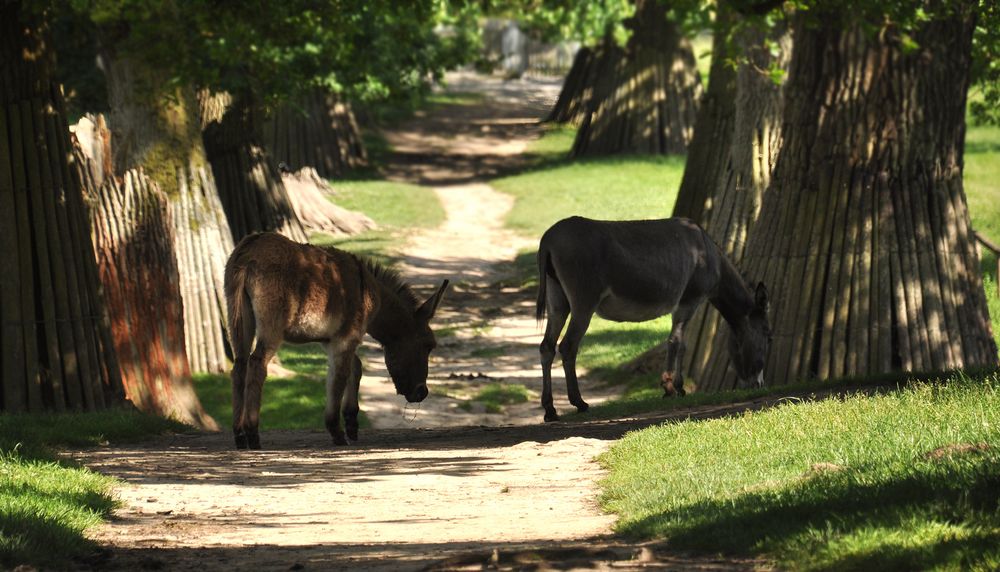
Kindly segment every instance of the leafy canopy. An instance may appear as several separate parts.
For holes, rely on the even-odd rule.
[[[169,82],[237,93],[250,93],[266,103],[281,100],[317,86],[360,99],[386,98],[422,89],[427,79],[440,75],[443,70],[469,59],[479,45],[475,29],[477,4],[456,0],[413,0],[405,3],[388,0],[258,0],[247,2],[224,2],[217,0],[66,0],[80,26],[93,25],[109,48],[143,59],[152,67],[168,72]]]

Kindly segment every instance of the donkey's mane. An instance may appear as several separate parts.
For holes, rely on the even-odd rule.
[[[376,280],[389,290],[397,295],[399,299],[411,309],[416,310],[419,305],[419,301],[409,284],[405,282],[398,272],[383,265],[367,257],[357,256],[357,259],[364,263]]]

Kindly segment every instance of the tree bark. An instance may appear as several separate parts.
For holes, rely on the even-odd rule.
[[[610,96],[616,88],[617,72],[623,64],[626,54],[625,50],[617,44],[611,35],[606,35],[595,48],[581,48],[565,81],[557,101],[547,120],[562,123],[580,124],[587,115],[588,110],[593,110]]]
[[[704,228],[731,261],[741,268],[747,241],[758,218],[764,195],[768,189],[782,142],[781,119],[784,106],[784,86],[773,82],[767,70],[773,68],[788,70],[792,48],[790,31],[780,23],[768,31],[761,25],[747,23],[736,33],[743,59],[737,73],[732,132],[726,166],[716,183],[714,194],[702,209]],[[715,338],[730,335],[718,313],[706,303],[689,322],[686,331],[685,371],[691,372],[693,378],[716,379],[723,377],[729,365],[727,352],[713,354]],[[778,47],[772,53],[769,44]]]
[[[326,179],[339,178],[354,170],[368,165],[368,156],[351,105],[334,95],[317,89],[295,102],[282,105],[263,124],[263,140],[268,151],[275,161],[285,163],[291,171],[298,171],[305,167],[313,167],[320,176]]]
[[[115,350],[108,343],[104,303],[96,277],[96,264],[87,227],[87,211],[70,162],[69,136],[61,90],[53,80],[54,66],[47,29],[42,19],[17,2],[0,3],[0,267],[0,386],[0,410],[7,412],[81,410],[96,410],[125,403]]]
[[[781,144],[781,118],[784,105],[784,84],[775,83],[767,71],[773,68],[787,70],[792,50],[790,30],[780,23],[768,29],[758,22],[745,20],[722,4],[717,19],[708,99],[699,111],[699,122],[690,150],[674,215],[695,218],[736,265],[741,264],[747,239],[758,216],[763,196],[769,184]],[[727,336],[720,315],[708,304],[704,304],[690,320],[685,330],[686,347],[684,368],[693,378],[718,375],[718,371],[706,371],[716,335]],[[666,357],[666,342],[623,366],[627,370],[638,372],[658,371]],[[735,70],[724,62],[730,49],[720,40],[733,33],[736,53],[728,54],[741,63]],[[713,368],[728,368],[727,353],[712,362]],[[688,198],[682,207],[682,196]]]
[[[759,216],[744,253],[744,272],[771,288],[773,341],[764,376],[770,385],[892,371],[921,371],[997,365],[997,359],[962,182],[965,108],[974,21],[972,6],[956,8],[952,15],[928,22],[914,37],[920,48],[904,52],[899,32],[891,27],[875,38],[837,13],[820,14],[818,28],[808,28],[804,19],[798,19],[783,118],[783,142]],[[699,390],[730,389],[736,376],[721,365],[726,359],[725,336],[715,337]]]
[[[673,211],[674,217],[687,217],[700,224],[704,222],[704,212],[707,205],[721,186],[724,174],[729,166],[736,109],[736,71],[729,61],[728,39],[732,27],[730,10],[725,2],[719,2],[713,33],[712,61],[709,73],[708,87],[699,104],[694,130],[688,151],[684,172]]]
[[[626,57],[609,70],[603,70],[599,81],[611,86],[606,97],[592,100],[582,118],[572,151],[574,157],[608,155],[617,153],[684,154],[691,138],[701,86],[691,45],[675,24],[667,19],[666,6],[655,0],[636,0],[636,12],[629,24],[632,34],[626,49]]]
[[[181,281],[176,262],[173,216],[166,195],[139,169],[126,171],[120,179],[105,172],[101,154],[95,154],[94,149],[105,150],[110,148],[110,135],[104,126],[103,116],[93,120],[87,119],[76,126],[79,143],[74,149],[78,174],[92,208],[90,222],[94,238],[94,247],[109,312],[114,345],[117,351],[126,395],[140,410],[176,419],[201,428],[219,430],[215,421],[204,412],[192,385],[185,343],[185,330],[178,316],[185,314],[181,299]]]
[[[191,371],[223,373],[228,370],[226,358],[225,301],[221,277],[225,261],[233,247],[232,237],[204,149],[196,99],[191,88],[179,88],[170,93],[164,92],[165,74],[147,66],[128,55],[115,53],[113,40],[105,39],[103,57],[109,93],[112,164],[118,177],[138,168],[165,193],[173,211],[174,247],[180,272],[186,347]]]
[[[210,94],[203,92],[200,97],[201,115],[205,148],[216,180],[222,202],[235,242],[254,232],[276,231],[298,242],[307,242],[306,233],[290,201],[275,161],[267,153],[259,141],[251,99],[247,96],[235,97],[228,94]]]

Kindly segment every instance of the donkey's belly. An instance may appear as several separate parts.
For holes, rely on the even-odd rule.
[[[672,312],[676,307],[672,304],[645,304],[608,294],[600,303],[596,313],[601,317],[609,320],[621,322],[640,322],[652,320]]]

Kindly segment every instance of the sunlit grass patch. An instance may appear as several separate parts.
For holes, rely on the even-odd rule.
[[[11,568],[23,564],[63,569],[69,559],[85,555],[95,547],[85,536],[85,531],[101,522],[116,505],[113,495],[115,480],[56,459],[53,447],[104,445],[139,440],[159,433],[192,430],[180,423],[122,408],[103,412],[31,415],[23,414],[0,414],[0,568]]]
[[[664,218],[670,215],[683,170],[684,160],[680,157],[642,156],[620,157],[563,163],[550,167],[496,180],[491,183],[497,190],[513,195],[516,199],[515,206],[507,217],[506,226],[529,236],[540,238],[546,229],[559,220],[574,215],[603,220],[647,219]]]
[[[481,388],[472,400],[483,404],[487,413],[503,413],[505,406],[515,404],[527,402],[531,396],[526,386],[519,384],[511,384],[500,382],[492,382]]]
[[[331,182],[337,194],[332,200],[339,206],[366,214],[374,220],[379,227],[373,230],[345,237],[333,237],[320,233],[314,234],[310,239],[314,244],[335,246],[344,250],[371,257],[382,262],[388,262],[399,253],[406,239],[405,231],[415,228],[435,228],[445,220],[445,211],[433,190],[429,188],[410,184],[377,180],[362,181],[335,181]]]
[[[937,567],[995,569],[1000,562],[1000,381],[994,374],[973,380],[958,376],[943,384],[920,384],[892,393],[785,405],[732,418],[674,423],[628,435],[600,459],[611,472],[603,485],[602,504],[620,517],[616,530],[632,537],[665,538],[678,549],[761,555],[778,560],[783,567],[796,569],[924,569]]]
[[[10,568],[27,563],[58,567],[68,558],[85,554],[95,547],[85,536],[85,530],[99,524],[117,505],[112,495],[116,480],[83,469],[64,466],[52,461],[26,459],[15,452],[0,452],[0,567]]]

